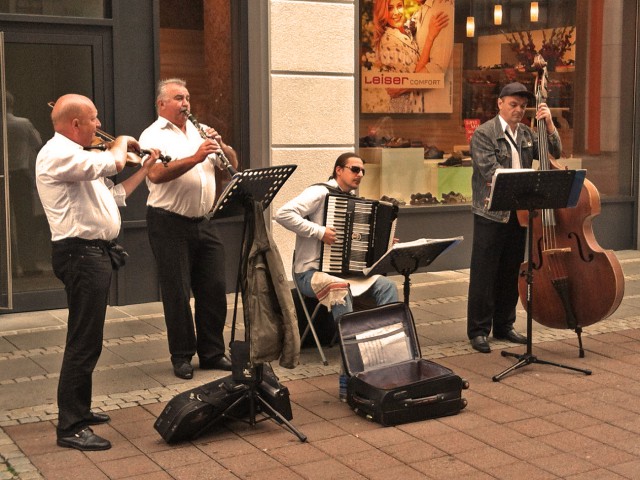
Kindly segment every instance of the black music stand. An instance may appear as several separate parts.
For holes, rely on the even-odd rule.
[[[240,258],[237,280],[231,338],[231,344],[234,345],[239,294],[242,288],[243,269],[247,267],[247,258],[250,248],[246,241],[248,225],[253,224],[253,207],[255,203],[261,204],[263,210],[267,208],[271,201],[296,168],[296,164],[247,170],[235,174],[221,195],[208,218],[223,218],[244,215],[244,220]],[[285,417],[263,398],[259,388],[263,375],[263,364],[246,366],[249,361],[248,346],[236,341],[236,348],[247,356],[241,360],[232,350],[231,356],[233,379],[244,384],[248,387],[243,395],[225,410],[223,417],[245,422],[252,426],[263,420],[272,420],[290,431],[303,443],[308,438],[295,428]],[[232,413],[237,406],[245,401],[249,403],[249,420],[237,417]],[[245,341],[250,335],[250,323],[245,320]],[[265,416],[260,420],[255,419],[259,410]]]
[[[410,283],[410,275],[415,272],[418,268],[429,266],[438,256],[462,241],[463,237],[457,237],[448,239],[420,239],[415,241],[395,244],[370,268],[364,268],[363,273],[367,276],[377,274],[386,274],[394,271],[404,276],[404,283],[403,287],[404,299],[404,304],[409,305]]]
[[[528,260],[528,267],[525,274],[527,285],[527,348],[525,353],[519,354],[503,351],[501,356],[513,356],[519,361],[494,377],[492,381],[497,382],[510,372],[530,364],[535,363],[556,366],[590,375],[592,371],[543,360],[532,354],[532,302],[533,280],[533,219],[538,209],[570,208],[576,206],[586,173],[586,170],[547,170],[539,171],[527,170],[499,169],[494,176],[489,204],[489,210],[527,210],[529,215],[527,240]]]
[[[218,199],[214,207],[206,217],[220,219],[235,216],[243,215],[247,212],[246,199],[260,202],[265,211],[275,196],[297,167],[296,165],[282,165],[284,166],[250,169],[234,174]]]

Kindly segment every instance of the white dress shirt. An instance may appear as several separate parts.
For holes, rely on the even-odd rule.
[[[201,217],[210,212],[214,204],[216,192],[215,175],[215,168],[212,162],[207,159],[175,179],[161,184],[154,184],[147,179],[147,184],[150,192],[147,201],[147,205],[176,213],[188,217]],[[170,156],[173,161],[191,156],[197,151],[203,140],[196,128],[188,121],[186,125],[186,134],[171,122],[160,116],[155,122],[142,132],[139,141],[142,148],[158,148],[162,154]]]
[[[91,240],[113,240],[119,235],[121,220],[118,206],[125,206],[126,193],[121,185],[114,185],[107,177],[117,174],[116,162],[112,153],[108,151],[103,152],[87,151],[80,145],[57,132],[39,152],[36,162],[36,186],[50,226],[52,241],[75,237]]]
[[[312,269],[319,270],[322,239],[327,227],[323,225],[325,205],[325,201],[328,191],[324,185],[320,184],[307,187],[304,191],[281,207],[277,212],[275,218],[276,222],[296,234],[294,273],[301,273]],[[334,178],[325,183],[337,189],[338,185]]]
[[[519,144],[517,138],[519,129],[517,125],[515,132],[511,130],[510,126],[507,123],[501,116],[499,116],[500,122],[504,132],[505,130],[505,136],[511,136],[507,138],[507,140],[511,148],[512,158],[512,164],[511,168],[521,168],[520,153],[516,147]],[[514,145],[511,140],[516,143]]]

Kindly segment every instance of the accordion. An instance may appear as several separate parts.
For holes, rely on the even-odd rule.
[[[388,202],[369,200],[346,195],[328,194],[325,201],[325,210],[323,224],[335,228],[337,233],[335,242],[331,245],[321,243],[320,271],[334,275],[357,276],[364,276],[363,270],[371,266],[386,253],[392,245],[395,231],[398,207]]]

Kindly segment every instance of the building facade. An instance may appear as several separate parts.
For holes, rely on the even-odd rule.
[[[154,86],[158,79],[176,76],[187,79],[194,111],[201,122],[215,126],[240,154],[242,168],[296,164],[297,169],[271,204],[272,212],[307,186],[327,179],[337,156],[344,151],[357,151],[368,163],[361,193],[369,198],[386,197],[401,203],[397,234],[403,240],[465,236],[463,243],[433,264],[432,269],[468,268],[472,232],[468,185],[468,135],[475,124],[495,116],[495,98],[502,85],[514,79],[535,87],[528,59],[534,49],[548,54],[548,100],[564,144],[563,163],[570,168],[584,168],[600,193],[602,209],[586,219],[603,249],[637,249],[638,148],[634,139],[638,120],[637,41],[638,1],[630,0],[494,1],[426,0],[427,6],[448,5],[448,23],[437,36],[451,47],[441,72],[418,80],[442,82],[443,87],[421,91],[422,107],[398,111],[387,88],[370,88],[370,78],[393,78],[393,67],[382,65],[375,35],[375,0],[224,0],[38,1],[0,0],[0,29],[3,33],[3,97],[6,126],[7,90],[12,95],[14,115],[29,119],[45,143],[52,134],[47,103],[72,90],[94,98],[105,132],[137,136],[154,118]],[[31,184],[15,182],[11,138],[4,137],[2,176],[3,219],[1,300],[14,313],[64,307],[63,287],[50,273],[48,230]],[[123,211],[121,242],[132,256],[114,280],[110,303],[119,305],[158,301],[159,293],[145,226],[145,188],[140,188]],[[220,220],[226,240],[228,291],[234,291],[242,231],[242,218]],[[405,0],[400,4],[409,44],[419,37],[409,22],[421,7],[418,0]],[[294,235],[273,223],[273,233],[286,264],[291,259]],[[398,8],[397,2],[385,2],[387,9]],[[430,95],[439,96],[439,101],[425,102]],[[503,14],[497,25],[496,5]],[[471,18],[475,28],[467,37]],[[532,19],[535,2],[538,18]]]

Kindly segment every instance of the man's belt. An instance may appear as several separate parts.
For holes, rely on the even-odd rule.
[[[51,242],[57,246],[93,246],[105,249],[108,249],[110,243],[116,240],[112,241],[97,239],[86,239],[78,237],[71,237]]]
[[[202,222],[206,218],[205,216],[195,217],[190,217],[179,214],[163,209],[151,206],[148,206],[148,209],[154,213],[163,216],[171,217],[182,220],[187,222],[196,223]]]
[[[125,264],[128,254],[121,245],[118,244],[115,239],[110,241],[98,239],[85,239],[78,237],[71,237],[51,242],[54,246],[68,247],[71,246],[91,246],[99,248],[109,255],[113,269],[116,270]]]

